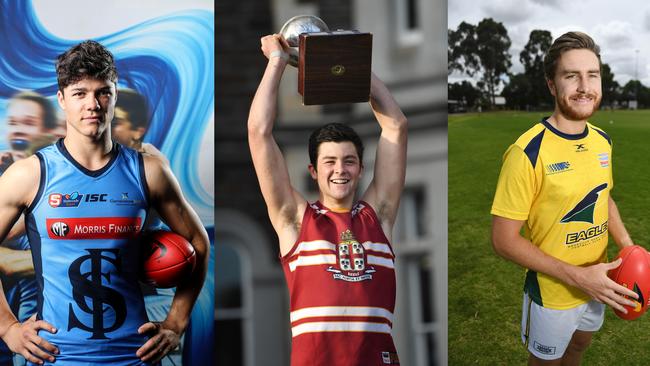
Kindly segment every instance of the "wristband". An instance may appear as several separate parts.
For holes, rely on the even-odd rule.
[[[289,55],[285,52],[281,50],[275,50],[271,52],[269,56],[269,59],[276,57],[278,57],[285,61],[286,61],[289,59]]]

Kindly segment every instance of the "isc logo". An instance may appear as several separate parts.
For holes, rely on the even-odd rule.
[[[107,200],[106,201],[107,194],[87,194],[85,200],[85,202],[106,202]]]

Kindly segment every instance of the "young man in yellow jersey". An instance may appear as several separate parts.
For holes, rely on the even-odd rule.
[[[506,151],[491,212],[493,216],[492,237],[494,250],[503,257],[527,268],[523,303],[522,340],[530,353],[529,365],[579,365],[583,353],[590,343],[593,334],[603,324],[605,304],[624,312],[623,304],[633,306],[634,302],[623,295],[637,299],[637,294],[607,278],[607,271],[620,265],[620,260],[607,264],[606,250],[609,232],[620,249],[633,243],[623,224],[616,206],[609,194],[613,186],[611,141],[607,134],[587,121],[598,108],[601,100],[601,65],[599,48],[588,35],[578,32],[569,32],[556,39],[545,56],[544,65],[548,88],[555,99],[554,112],[520,136]],[[524,235],[519,234],[524,226]]]

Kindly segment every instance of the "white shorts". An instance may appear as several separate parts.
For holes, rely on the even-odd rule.
[[[545,360],[554,360],[562,357],[573,335],[576,330],[594,332],[600,329],[604,320],[605,305],[594,300],[571,309],[559,310],[544,308],[536,303],[524,292],[522,314],[521,333],[522,341],[526,346],[529,352],[538,358]]]

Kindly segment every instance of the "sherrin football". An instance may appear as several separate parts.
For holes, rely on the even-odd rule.
[[[143,265],[141,277],[142,281],[158,288],[166,288],[175,287],[185,278],[193,272],[196,262],[196,255],[193,246],[183,237],[173,232],[160,230],[144,233],[142,237],[141,242],[143,253]]]
[[[637,293],[639,297],[636,301],[636,307],[624,306],[629,313],[626,314],[614,309],[615,314],[619,317],[626,320],[632,320],[637,318],[647,311],[650,299],[650,255],[644,248],[637,245],[632,245],[622,249],[616,259],[622,258],[622,263],[616,268],[609,271],[608,276],[617,283]]]

